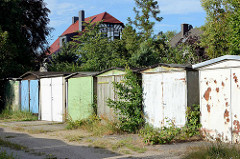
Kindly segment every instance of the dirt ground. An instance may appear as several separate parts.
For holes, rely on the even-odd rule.
[[[82,158],[86,159],[91,158],[95,159],[100,158],[106,158],[110,159],[117,158],[142,158],[146,159],[171,158],[175,159],[184,157],[185,154],[192,151],[198,147],[207,145],[210,143],[202,141],[179,143],[160,145],[156,145],[152,146],[143,144],[139,136],[135,134],[117,135],[93,136],[87,131],[82,129],[72,130],[66,130],[66,124],[62,123],[42,121],[7,122],[0,122],[0,138],[5,141],[23,146],[25,147],[21,150],[15,150],[13,145],[11,148],[3,146],[0,150],[13,154],[19,158]]]

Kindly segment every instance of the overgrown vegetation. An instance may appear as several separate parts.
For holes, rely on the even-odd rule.
[[[240,157],[240,150],[238,145],[231,145],[223,144],[219,142],[215,143],[214,143],[210,146],[204,146],[195,149],[184,157],[186,159],[215,159],[219,158],[224,159],[239,159]]]
[[[8,109],[4,109],[1,113],[0,116],[0,120],[11,121],[33,121],[38,119],[38,117],[34,115],[30,112],[26,111],[13,111]]]
[[[200,121],[200,105],[194,105],[191,107],[189,107],[188,106],[186,114],[187,112],[186,119],[187,117],[187,122],[184,128],[187,135],[187,136],[191,137],[195,135],[200,135],[200,134],[199,130],[201,126]]]
[[[168,119],[166,119],[167,123],[165,126],[158,129],[154,128],[150,125],[146,124],[144,128],[140,130],[140,135],[143,139],[143,141],[147,144],[163,144],[170,143],[174,141],[184,141],[189,139],[194,136],[197,136],[197,141],[200,137],[199,128],[201,127],[200,120],[200,116],[199,105],[193,105],[192,107],[188,107],[188,109],[186,113],[187,122],[185,126],[181,128],[177,128],[174,123],[174,122]]]
[[[15,159],[15,158],[13,154],[9,154],[5,151],[1,151],[0,149],[0,158],[3,159]]]
[[[119,100],[116,100],[108,99],[108,105],[109,107],[114,109],[118,119],[120,123],[119,122],[119,127],[122,131],[129,132],[136,132],[143,126],[144,122],[143,114],[142,101],[142,89],[140,81],[137,76],[137,75],[133,73],[130,69],[126,69],[126,73],[124,76],[123,80],[120,82],[113,82],[114,88]]]
[[[106,119],[107,120],[100,119],[98,116],[94,115],[93,115],[86,119],[80,120],[78,120],[74,121],[70,119],[67,122],[67,126],[66,128],[70,130],[73,129],[78,129],[80,128],[89,131],[94,136],[108,135],[111,134],[119,133],[120,131],[118,128],[116,123]]]

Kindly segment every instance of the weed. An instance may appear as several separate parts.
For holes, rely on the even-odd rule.
[[[119,133],[120,132],[118,128],[117,130],[116,123],[112,122],[113,121],[106,120],[103,122],[98,116],[94,115],[87,119],[74,121],[70,120],[67,121],[67,129],[77,129],[79,128],[84,129],[92,133],[93,136],[99,136],[109,134]]]
[[[186,114],[188,115],[186,115],[187,119],[187,122],[184,128],[182,129],[187,133],[185,134],[189,137],[191,137],[195,135],[200,135],[199,130],[201,126],[200,121],[200,106],[198,105],[193,105],[192,107],[188,107]]]
[[[4,140],[0,138],[0,145],[2,146],[11,148],[17,150],[28,150],[28,148],[24,146],[18,144],[12,143],[8,141]]]
[[[8,152],[5,151],[0,151],[0,159],[15,159],[15,158],[12,153],[10,155],[6,153]]]
[[[121,82],[113,82],[114,88],[115,91],[119,99],[120,100],[114,100],[110,99],[109,98],[107,102],[109,107],[114,109],[119,121],[119,126],[122,131],[129,132],[136,132],[143,126],[144,122],[142,106],[142,100],[143,102],[142,95],[142,88],[140,83],[141,83],[136,74],[134,74],[131,70],[127,68],[126,70],[126,74],[124,76],[124,80]]]
[[[30,112],[24,111],[13,111],[6,109],[2,111],[0,115],[0,120],[11,121],[33,121],[38,119],[38,117],[34,115]]]
[[[65,137],[65,138],[70,142],[80,141],[85,137],[80,135],[72,136],[74,135],[69,135]]]
[[[175,127],[175,125],[171,122],[168,127],[163,127],[159,129],[156,129],[151,126],[147,124],[146,123],[145,128],[141,129],[140,131],[140,135],[143,139],[143,141],[147,144],[164,144],[169,143],[180,133],[180,129]],[[170,120],[166,121],[169,122],[169,121]]]
[[[104,149],[108,147],[109,143],[105,141],[97,140],[95,141],[93,141],[89,146],[91,147]]]
[[[140,153],[144,153],[147,149],[143,147],[135,146],[137,145],[133,144],[133,142],[131,138],[129,138],[127,139],[121,140],[116,143],[112,145],[112,150],[116,151],[117,150],[123,148],[127,148],[133,151]]]
[[[240,157],[240,150],[238,146],[234,145],[223,145],[223,144],[219,142],[214,144],[213,144],[210,146],[201,147],[194,151],[188,154],[183,158],[188,159],[193,159],[191,158],[198,159],[214,159],[218,158],[235,159],[239,159]]]

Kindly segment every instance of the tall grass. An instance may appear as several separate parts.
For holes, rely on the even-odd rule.
[[[219,143],[212,144],[211,146],[207,146],[198,148],[190,153],[183,158],[187,159],[218,159],[239,159],[240,157],[240,147],[236,145],[230,145],[224,144],[217,142]]]
[[[73,121],[70,117],[67,122],[67,129],[83,129],[88,131],[92,133],[93,136],[109,135],[110,134],[120,133],[120,129],[118,127],[117,123],[111,121],[106,119],[104,120],[100,119],[98,116],[94,115],[93,115],[86,119]]]
[[[38,117],[34,115],[30,112],[24,111],[14,111],[6,109],[2,111],[0,115],[0,120],[15,121],[33,121],[38,119]]]

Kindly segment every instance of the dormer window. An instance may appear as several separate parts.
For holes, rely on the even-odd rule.
[[[63,45],[67,43],[67,37],[65,36],[61,36],[60,39],[60,47],[64,46]]]

